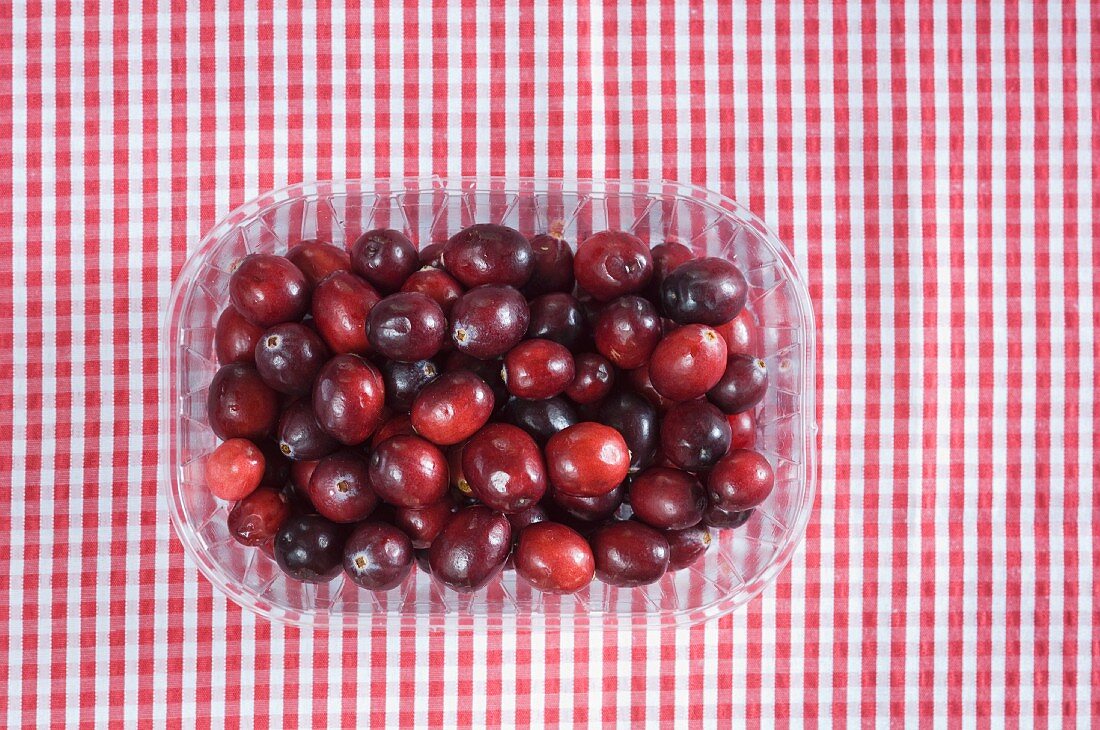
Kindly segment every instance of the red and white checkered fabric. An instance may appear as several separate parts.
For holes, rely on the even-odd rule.
[[[7,398],[0,399],[0,536],[0,722],[16,725],[458,725],[607,724],[638,726],[825,723],[1032,725],[1100,721],[1096,398],[1098,117],[1100,8],[1087,2],[783,4],[745,9],[679,2],[603,3],[563,11],[546,0],[495,10],[477,3],[424,0],[345,7],[330,0],[62,0],[17,2],[0,7],[0,369]],[[271,625],[227,603],[184,559],[158,486],[158,324],[175,274],[204,231],[240,202],[295,181],[433,173],[675,179],[714,188],[747,204],[777,229],[807,275],[819,325],[820,496],[803,545],[777,583],[743,611],[702,626],[660,633],[596,630],[543,636],[503,630],[404,635],[384,623],[358,634],[312,633]]]

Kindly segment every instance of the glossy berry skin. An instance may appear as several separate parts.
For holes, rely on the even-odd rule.
[[[335,451],[339,445],[338,441],[322,429],[316,418],[310,398],[304,398],[290,404],[284,411],[279,421],[278,432],[279,449],[287,457],[294,461],[315,461]]]
[[[660,301],[664,315],[681,324],[697,323],[714,326],[728,322],[742,310],[746,302],[748,290],[747,282],[739,269],[727,260],[715,257],[706,257],[684,263],[666,276],[660,287]]]
[[[627,493],[625,485],[621,484],[605,494],[592,497],[577,496],[564,493],[554,489],[550,490],[550,501],[563,513],[576,520],[587,522],[601,522],[614,516],[623,503]]]
[[[534,299],[529,303],[530,319],[526,335],[529,338],[540,338],[554,341],[573,351],[586,344],[590,338],[586,330],[586,320],[582,305],[570,294],[557,292],[543,295]]]
[[[281,488],[289,480],[291,462],[281,451],[277,442],[272,439],[264,439],[256,444],[260,449],[263,455],[265,464],[263,475],[260,482],[261,487]]]
[[[482,588],[501,572],[512,547],[511,527],[507,517],[483,505],[475,505],[463,509],[456,513],[433,542],[427,555],[432,576],[443,584],[459,592],[469,593]]]
[[[764,360],[746,355],[739,354],[728,357],[726,368],[720,380],[707,394],[707,398],[724,412],[728,414],[745,412],[750,410],[762,400],[768,388],[768,371]]]
[[[507,514],[513,533],[514,543],[524,529],[534,524],[549,521],[550,517],[547,510],[542,503],[537,503],[521,511]]]
[[[468,288],[489,284],[507,285],[519,288],[525,285],[531,277],[534,267],[534,257],[531,244],[522,234],[506,226],[495,224],[474,224],[451,236],[442,250],[442,260],[444,268],[461,283]]]
[[[669,571],[676,571],[689,567],[698,561],[711,545],[712,539],[710,532],[705,524],[699,524],[681,529],[665,530],[664,535],[669,545],[670,556]]]
[[[289,517],[277,533],[274,542],[274,557],[280,568],[290,577],[301,582],[316,583],[327,583],[341,573],[346,528],[317,515],[299,515]]]
[[[715,505],[710,505],[704,515],[704,524],[715,529],[736,529],[746,524],[756,510],[752,509],[742,511],[729,511]]]
[[[536,401],[513,398],[508,401],[502,413],[502,420],[518,427],[530,434],[540,445],[544,445],[551,436],[579,422],[579,418],[574,407],[566,400],[560,396]]]
[[[495,399],[492,391],[482,378],[467,370],[457,370],[445,373],[421,389],[414,399],[410,413],[412,424],[417,433],[435,444],[442,445],[456,444],[470,437],[487,422],[493,411]]]
[[[411,572],[414,562],[413,546],[409,538],[395,526],[377,521],[370,521],[358,525],[347,539],[344,549],[343,564],[344,571],[350,580],[362,588],[374,591],[385,591],[399,586]]]
[[[660,531],[633,520],[606,524],[595,531],[590,539],[596,567],[595,574],[601,580],[611,585],[628,587],[650,584],[659,580],[667,570],[670,562],[668,541]]]
[[[527,330],[529,322],[529,308],[523,297],[516,289],[509,286],[487,285],[469,290],[455,303],[451,313],[451,336],[458,350],[479,359],[489,359],[501,356],[517,344],[523,337]]]
[[[616,366],[625,369],[633,369],[641,366],[647,362],[662,337],[660,318],[656,310],[648,300],[628,294],[607,304],[597,316],[593,329],[596,349]]]
[[[351,267],[350,257],[348,253],[340,248],[329,243],[317,240],[304,240],[297,243],[288,250],[286,258],[301,270],[309,285],[310,289],[314,289],[318,283],[332,273],[338,271],[350,271]]]
[[[661,444],[664,455],[677,466],[688,471],[697,472],[714,466],[729,450],[731,432],[728,421],[718,408],[703,400],[697,400],[677,404],[665,416],[660,427]]]
[[[369,449],[374,450],[383,442],[396,435],[416,435],[415,429],[412,427],[411,419],[407,413],[400,413],[385,420],[372,435],[370,440]]]
[[[328,349],[319,335],[309,328],[297,323],[283,323],[267,330],[256,345],[255,356],[256,367],[262,379],[272,388],[284,394],[299,396],[310,392],[316,375],[329,356]]]
[[[414,548],[419,549],[427,549],[459,508],[448,496],[439,501],[421,508],[409,508],[397,507],[393,509],[392,522],[408,536]]]
[[[447,459],[438,447],[425,439],[414,435],[396,435],[379,445],[372,453],[369,460],[370,483],[377,494],[383,501],[396,507],[422,508],[442,500],[447,493],[449,484]]]
[[[519,536],[514,559],[517,573],[539,591],[556,594],[574,593],[586,587],[592,580],[595,570],[595,561],[589,544],[580,534],[566,526],[555,522],[541,522],[528,526]]]
[[[391,295],[381,300],[371,311],[367,321],[367,337],[373,351],[386,358],[406,362],[413,362],[430,358],[440,351],[447,335],[447,321],[440,306],[425,294],[404,292]]]
[[[237,502],[227,516],[227,526],[234,539],[242,545],[251,546],[259,546],[272,540],[291,513],[291,509],[283,495],[277,488],[261,487]]]
[[[509,424],[493,423],[485,426],[468,441],[462,452],[463,473],[474,497],[491,508],[506,513],[519,512],[535,504],[541,499],[547,488],[546,470],[541,451],[532,437],[522,430]]]
[[[584,405],[598,402],[609,394],[615,382],[615,370],[611,363],[603,356],[595,353],[582,353],[574,359],[575,373],[574,378],[566,388],[564,392],[574,402]]]
[[[222,442],[207,458],[205,464],[205,478],[208,489],[216,497],[229,501],[234,501],[242,499],[254,491],[261,483],[265,467],[265,460],[262,452],[253,442],[242,438],[235,438]]]
[[[387,406],[399,412],[408,412],[416,396],[423,387],[437,378],[440,372],[432,360],[423,360],[416,362],[403,362],[388,360],[381,366],[385,388],[385,402]]]
[[[669,241],[653,247],[651,251],[654,268],[653,281],[658,287],[670,273],[689,261],[695,258],[691,250],[686,246],[677,242]]]
[[[219,317],[215,327],[214,342],[215,353],[219,364],[224,365],[236,363],[247,364],[254,364],[255,348],[264,330],[248,321],[233,306],[228,306]]]
[[[445,316],[449,314],[454,304],[460,297],[464,291],[463,287],[451,276],[440,269],[429,267],[413,272],[404,283],[401,288],[402,292],[423,294],[429,297],[439,305]]]
[[[652,385],[658,393],[673,401],[684,401],[702,396],[717,384],[725,371],[727,355],[724,342],[714,329],[704,325],[691,324],[681,327],[666,336],[659,342],[650,359],[648,372]]]
[[[309,481],[319,461],[320,460],[311,460],[309,461],[292,461],[291,464],[290,476],[291,486],[302,495],[308,498],[308,489]]]
[[[743,449],[732,451],[716,464],[707,477],[707,488],[711,506],[730,512],[747,510],[757,507],[768,497],[774,487],[774,471],[766,458],[757,452]]]
[[[381,298],[375,289],[358,276],[346,271],[338,271],[323,279],[314,290],[311,311],[317,330],[334,354],[354,353],[365,354],[371,349],[366,334],[366,322],[371,311]]]
[[[494,413],[500,413],[510,396],[507,387],[501,377],[501,371],[503,367],[502,359],[481,360],[454,349],[446,356],[444,372],[464,370],[471,372],[485,382],[491,390],[494,398]]]
[[[727,344],[727,350],[730,355],[739,354],[754,356],[758,355],[759,349],[758,336],[756,324],[751,313],[748,309],[743,309],[740,313],[728,322],[715,326],[716,330]]]
[[[251,254],[243,258],[229,280],[230,299],[236,309],[250,322],[265,329],[281,323],[300,320],[308,310],[310,287],[305,275],[285,257],[267,254]]]
[[[573,380],[575,373],[574,357],[565,346],[549,340],[532,339],[520,342],[505,356],[502,371],[502,378],[511,394],[517,397],[532,400],[546,399],[561,394]]]
[[[369,477],[367,460],[357,452],[341,451],[330,455],[320,460],[310,477],[308,492],[310,500],[320,514],[336,523],[350,523],[359,521],[370,515],[378,504],[378,498],[372,488]]]
[[[681,470],[655,467],[638,474],[631,482],[628,493],[634,516],[642,522],[659,529],[682,529],[699,523],[707,504],[706,495],[702,484],[693,476]]]
[[[598,496],[611,491],[625,479],[629,468],[629,456],[627,446],[621,435],[610,427],[594,422],[582,422],[557,433],[548,440],[546,447],[546,462],[548,466],[550,481],[554,488],[564,493],[579,496]]]
[[[727,419],[731,429],[731,449],[750,449],[754,447],[756,436],[756,424],[752,411],[747,411],[740,413],[727,415]]]
[[[648,363],[638,368],[627,371],[625,379],[633,391],[646,399],[649,403],[655,407],[658,413],[665,413],[675,402],[661,394],[653,387],[649,372],[649,367]]]
[[[533,256],[533,272],[523,291],[526,296],[530,298],[553,292],[571,292],[574,284],[573,253],[568,243],[560,237],[548,234],[538,234],[530,240]]]
[[[372,364],[355,355],[347,354],[334,357],[321,369],[314,386],[312,397],[314,412],[321,427],[342,444],[355,445],[364,442],[381,423],[383,417],[384,387],[381,375]]]
[[[265,383],[254,367],[242,364],[225,365],[216,373],[208,388],[207,407],[209,423],[215,434],[221,439],[244,438],[258,441],[273,432],[278,417],[279,405],[279,395]]]
[[[620,390],[610,395],[600,405],[596,420],[616,430],[622,435],[630,453],[629,472],[635,473],[647,468],[654,462],[659,446],[659,420],[657,411],[645,398],[627,390]]]
[[[442,265],[440,257],[447,241],[437,241],[424,246],[419,252],[419,259],[421,268],[430,267],[442,269]]]
[[[387,294],[398,291],[407,278],[420,266],[419,254],[415,246],[402,232],[391,229],[376,229],[363,233],[351,246],[351,262],[353,270],[381,292]]]
[[[598,301],[608,301],[622,295],[640,291],[648,284],[653,272],[653,262],[649,247],[640,239],[623,231],[604,231],[593,235],[580,244],[574,258],[574,273],[577,284]]]

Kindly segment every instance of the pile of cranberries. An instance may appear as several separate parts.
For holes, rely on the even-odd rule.
[[[652,248],[629,232],[603,231],[581,242],[575,254],[563,239],[545,234],[529,239],[506,226],[479,223],[422,250],[398,230],[378,229],[362,234],[348,252],[326,242],[302,241],[283,256],[253,253],[240,261],[228,282],[231,304],[217,320],[214,343],[220,367],[208,389],[208,421],[221,443],[206,460],[206,482],[214,496],[235,503],[228,515],[228,530],[241,544],[262,548],[296,581],[326,582],[343,572],[360,587],[381,592],[400,585],[418,563],[443,585],[462,592],[478,591],[508,566],[539,591],[570,594],[597,578],[616,586],[642,586],[694,563],[709,547],[712,529],[740,527],[774,487],[772,466],[754,447],[754,410],[769,384],[746,303],[747,281],[733,264],[720,258],[695,258],[687,247],[671,241]]]

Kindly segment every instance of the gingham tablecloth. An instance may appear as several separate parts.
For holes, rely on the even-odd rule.
[[[12,725],[394,724],[428,726],[580,723],[637,726],[828,723],[1024,725],[1100,720],[1100,645],[1097,638],[1096,293],[1097,109],[1100,11],[1086,2],[783,4],[773,9],[650,2],[562,10],[547,0],[500,9],[440,0],[345,7],[329,0],[35,1],[0,7],[0,359],[5,397],[0,398],[0,718]],[[777,228],[807,275],[819,327],[820,496],[803,545],[776,584],[740,613],[689,629],[541,634],[472,630],[436,637],[399,631],[383,622],[359,633],[312,633],[269,624],[231,605],[185,560],[158,492],[158,325],[175,274],[204,231],[240,202],[295,181],[433,173],[672,179],[697,183],[739,199]]]

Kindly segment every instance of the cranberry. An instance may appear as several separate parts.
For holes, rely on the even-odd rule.
[[[508,401],[502,414],[503,420],[526,431],[542,446],[554,434],[579,422],[577,412],[570,403],[560,396],[536,401],[514,398]]]
[[[486,426],[473,436],[462,450],[462,470],[474,496],[489,507],[505,513],[519,512],[538,502],[546,491],[547,479],[541,451],[535,441],[523,430],[509,424],[495,423]]]
[[[597,529],[591,536],[591,544],[595,562],[595,575],[607,584],[618,586],[636,586],[654,583],[662,577],[668,568],[670,560],[668,541],[661,532],[636,521],[611,522]]]
[[[673,401],[659,393],[653,386],[650,376],[650,369],[648,363],[638,368],[626,372],[626,379],[632,389],[638,394],[642,396],[656,408],[657,412],[664,413],[674,405]]]
[[[694,255],[688,247],[680,243],[668,241],[653,247],[651,251],[654,269],[653,281],[658,287],[670,273],[689,261],[694,260]]]
[[[227,518],[227,525],[230,533],[238,543],[248,546],[257,546],[268,542],[273,539],[279,529],[292,512],[280,490],[268,487],[260,487],[235,504]]]
[[[726,413],[738,413],[750,410],[763,398],[768,386],[768,374],[766,365],[763,360],[746,355],[737,354],[729,357],[724,374],[718,382],[707,394],[708,399]]]
[[[291,484],[300,494],[308,499],[308,489],[309,481],[319,461],[320,460],[311,460],[307,461],[291,461]],[[311,502],[310,506],[312,510]]]
[[[472,490],[465,476],[462,465],[463,452],[468,441],[464,441],[449,448],[446,453],[448,464],[451,487],[461,493],[464,499],[471,497]]]
[[[654,350],[649,365],[649,376],[653,386],[658,393],[674,401],[683,401],[702,396],[719,382],[725,369],[727,356],[724,341],[712,328],[702,325],[692,324],[679,328],[662,339]]]
[[[321,427],[344,445],[356,445],[366,440],[383,420],[384,387],[381,375],[373,365],[356,355],[346,354],[334,357],[322,368],[315,383],[312,397],[314,412]]]
[[[263,455],[265,464],[264,471],[260,484],[261,487],[281,488],[289,478],[291,463],[281,451],[277,442],[271,439],[265,439],[257,443]]]
[[[614,383],[614,368],[608,360],[602,356],[594,353],[582,353],[575,358],[575,375],[572,381],[565,389],[565,394],[576,403],[583,404],[597,403],[608,395]]]
[[[431,267],[441,269],[442,263],[440,258],[446,242],[444,241],[437,241],[424,246],[419,253],[419,259],[421,267]]]
[[[297,323],[284,323],[267,330],[256,345],[255,356],[256,368],[264,382],[277,391],[291,395],[303,395],[310,392],[316,375],[328,357],[328,350],[321,338],[309,328]]]
[[[309,303],[309,285],[304,274],[293,264],[284,257],[267,254],[250,254],[243,259],[231,276],[229,282],[230,298],[235,308],[247,319],[254,324],[265,329],[281,323],[300,320],[307,311]]]
[[[387,406],[397,411],[409,411],[416,396],[423,387],[434,380],[440,373],[432,360],[423,360],[416,362],[403,362],[387,360],[381,366],[385,388]]]
[[[276,562],[287,575],[299,581],[313,583],[326,583],[340,574],[344,544],[346,537],[345,528],[317,515],[290,516],[283,524],[274,539],[274,554]]]
[[[669,571],[677,571],[688,567],[695,563],[708,549],[712,541],[710,533],[705,524],[700,524],[680,529],[666,530],[664,534],[669,544],[670,561],[669,566]]]
[[[212,430],[220,439],[245,438],[259,441],[272,432],[278,417],[279,405],[279,395],[267,385],[254,367],[242,364],[230,364],[222,367],[215,375],[208,389],[207,402],[208,417]]]
[[[338,271],[327,277],[318,284],[313,294],[312,313],[318,332],[332,351],[337,354],[355,353],[366,354],[370,348],[366,333],[366,322],[371,311],[380,300],[378,293],[364,280],[347,271]]]
[[[736,316],[727,322],[716,326],[715,330],[721,335],[727,346],[727,350],[730,355],[737,354],[756,355],[758,351],[756,324],[748,309],[744,309]]]
[[[411,274],[402,286],[401,292],[425,294],[438,304],[445,315],[449,315],[454,304],[460,297],[464,291],[462,287],[455,279],[445,272],[436,268],[425,268]]]
[[[319,282],[332,273],[338,271],[350,271],[351,267],[350,257],[346,251],[329,243],[317,240],[304,240],[292,246],[286,254],[286,258],[301,270],[311,289],[315,288]]]
[[[364,278],[380,291],[387,294],[398,291],[407,278],[419,267],[419,255],[414,245],[402,232],[391,229],[375,229],[364,233],[355,241],[351,248],[351,261],[354,271]]]
[[[744,511],[758,506],[769,496],[774,484],[774,472],[768,460],[757,452],[744,449],[738,449],[732,451],[715,464],[707,478],[707,489],[709,493],[711,505],[726,511]]]
[[[413,547],[417,549],[428,548],[433,541],[446,525],[457,510],[457,506],[449,497],[420,508],[412,508],[398,507],[393,509],[392,522],[410,538]]]
[[[665,416],[660,428],[662,451],[679,468],[695,472],[707,469],[716,464],[729,450],[731,432],[727,418],[713,405],[703,400],[697,400],[677,404]]]
[[[618,431],[626,443],[630,453],[630,472],[638,472],[650,466],[654,461],[659,443],[657,411],[644,397],[628,391],[622,390],[611,395],[601,403],[596,420]]]
[[[371,311],[367,321],[367,336],[372,349],[381,356],[395,360],[409,362],[427,359],[435,355],[441,348],[446,337],[447,323],[440,306],[427,295],[418,293],[397,293],[382,299]]]
[[[660,287],[661,307],[666,316],[682,324],[697,323],[714,326],[728,322],[740,312],[746,303],[748,286],[743,274],[729,261],[714,257],[707,257],[686,262],[667,275]]]
[[[653,272],[653,262],[649,247],[643,241],[629,233],[618,231],[604,231],[593,235],[580,244],[574,259],[574,272],[577,283],[597,300],[604,301],[642,290],[650,280]]]
[[[521,511],[507,514],[512,529],[514,540],[518,537],[525,528],[538,523],[550,521],[550,516],[542,503],[536,503]]]
[[[558,507],[564,514],[574,519],[587,522],[601,522],[614,516],[624,501],[627,491],[624,484],[620,484],[605,494],[590,497],[567,494],[555,489],[550,489],[550,499],[554,506]]]
[[[466,287],[474,287],[486,284],[500,284],[521,287],[529,280],[534,269],[534,258],[531,244],[523,235],[513,229],[497,224],[475,224],[464,229],[450,238],[445,245],[441,257],[445,269]]]
[[[680,470],[655,467],[645,471],[635,477],[629,487],[629,500],[634,514],[640,521],[660,529],[682,529],[699,523],[707,504],[706,497],[702,484],[693,476]]]
[[[613,301],[603,308],[595,321],[594,330],[595,345],[598,351],[618,367],[629,369],[640,367],[647,362],[661,338],[661,324],[656,310],[650,302],[638,296],[624,296]]]
[[[748,522],[755,510],[751,509],[742,511],[737,511],[727,510],[715,505],[710,505],[705,512],[704,517],[704,523],[708,526],[717,529],[734,529],[742,526]]]
[[[494,403],[493,392],[483,380],[468,370],[458,370],[445,373],[421,389],[414,399],[411,410],[412,423],[417,433],[432,442],[441,445],[455,444],[468,438],[484,425],[492,414]]]
[[[249,440],[242,438],[231,438],[218,446],[207,458],[205,465],[205,477],[208,488],[215,497],[229,501],[239,500],[251,493],[258,487],[263,477],[265,465],[264,457],[260,449]]]
[[[595,561],[589,544],[580,534],[564,525],[552,522],[541,522],[525,528],[520,535],[515,554],[515,565],[517,573],[537,589],[544,592],[557,594],[574,593],[587,586],[592,580],[595,569]]]
[[[485,285],[466,292],[455,304],[452,310],[451,337],[459,350],[480,359],[489,359],[501,356],[513,347],[523,338],[529,324],[529,310],[526,302],[517,290],[509,286]]]
[[[510,392],[517,397],[532,400],[539,400],[549,398],[559,394],[572,382],[575,372],[574,360],[570,352],[564,346],[550,340],[534,339],[520,342],[505,356],[502,377]]]
[[[316,418],[310,398],[303,398],[289,405],[281,416],[278,429],[279,449],[286,456],[295,461],[311,461],[319,459],[335,451],[339,444],[335,439],[322,429]]]
[[[263,328],[256,326],[243,317],[233,306],[229,306],[220,315],[216,324],[214,336],[214,348],[219,364],[224,365],[236,363],[253,364],[256,345],[263,333]]]
[[[468,370],[484,381],[491,389],[494,399],[494,411],[498,412],[502,410],[510,395],[501,375],[504,360],[498,359],[482,360],[457,350],[453,350],[446,356],[444,371],[451,371]]]
[[[343,450],[321,459],[311,475],[308,488],[308,494],[312,503],[320,514],[333,522],[344,523],[356,522],[369,516],[378,503],[378,498],[372,489],[366,459],[357,453]]]
[[[597,496],[609,492],[621,483],[628,473],[629,455],[626,443],[618,432],[607,426],[593,422],[581,422],[552,436],[546,446],[546,459],[549,469],[550,482],[558,491],[579,496]]]
[[[533,253],[533,272],[524,289],[524,294],[530,298],[553,292],[570,292],[574,286],[573,253],[567,242],[560,237],[548,234],[540,234],[533,237],[530,241]]]
[[[361,587],[372,591],[385,591],[399,586],[411,572],[414,560],[412,542],[398,527],[377,521],[371,521],[358,525],[348,538],[344,548],[343,567],[348,578]]]
[[[370,482],[375,491],[382,500],[397,507],[422,508],[443,499],[448,490],[448,470],[447,459],[439,448],[424,438],[412,435],[397,435],[380,444],[371,455],[369,463]]]
[[[400,413],[391,417],[382,423],[376,431],[371,436],[369,448],[372,450],[377,448],[379,444],[396,435],[416,435],[415,429],[412,427],[411,418],[407,413]]]
[[[533,299],[529,304],[530,318],[526,337],[552,340],[574,351],[586,344],[589,339],[586,329],[584,312],[579,302],[568,293],[551,293]]]
[[[731,428],[731,448],[754,448],[756,434],[755,419],[751,411],[746,411],[741,413],[727,415],[727,420]]]
[[[511,528],[507,517],[482,505],[475,505],[461,510],[451,519],[431,545],[428,556],[431,574],[444,585],[461,592],[473,592],[484,586],[501,572],[511,549]]]

